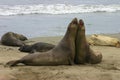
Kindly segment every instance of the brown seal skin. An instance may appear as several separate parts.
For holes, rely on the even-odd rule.
[[[76,40],[75,44],[76,46],[76,50],[75,63],[78,64],[83,64],[87,62],[88,63],[95,64],[96,63],[100,63],[102,59],[102,54],[99,52],[94,52],[90,47],[86,39],[85,32],[85,28],[83,20],[79,20],[79,22],[77,32]]]
[[[18,60],[9,61],[6,65],[7,66],[14,66],[18,64],[18,63],[22,63],[26,65],[39,66],[48,66],[63,65],[70,65],[74,64],[75,48],[75,40],[77,28],[78,22],[76,18],[74,19],[73,19],[71,23],[68,26],[66,33],[61,41],[52,49],[46,52],[45,52],[30,54]]]
[[[24,42],[22,41],[28,40],[26,39],[28,38],[23,35],[11,32],[8,32],[4,34],[1,38],[1,42],[3,45],[12,46],[23,46],[24,44]]]
[[[47,43],[40,42],[30,45],[24,45],[19,48],[20,51],[23,52],[35,53],[36,52],[45,52],[49,50],[54,48],[55,46],[55,45]]]
[[[86,56],[86,61],[87,63],[96,64],[101,62],[102,60],[102,56],[101,52],[96,51],[96,52],[92,50],[89,46],[88,44],[87,48],[88,48],[87,58]]]
[[[85,27],[83,27],[81,26],[85,24],[84,23],[80,21],[79,22],[77,32],[75,44],[76,45],[76,49],[75,62],[77,64],[81,64],[85,63],[86,53],[86,47],[85,43],[86,43],[85,31]]]

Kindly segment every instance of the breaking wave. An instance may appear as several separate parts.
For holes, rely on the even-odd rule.
[[[0,5],[0,15],[3,16],[17,15],[21,15],[34,14],[72,14],[83,13],[87,13],[102,12],[115,12],[120,11],[120,5],[84,5],[86,4],[80,5],[76,5],[60,4],[51,4],[47,5],[43,4],[38,4],[40,5],[16,5],[12,6],[4,5]]]

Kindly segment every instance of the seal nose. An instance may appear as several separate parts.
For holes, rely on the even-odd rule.
[[[74,18],[71,23],[76,24],[78,24],[78,22],[77,18]]]
[[[84,22],[81,18],[79,21],[79,24],[80,26],[84,26]]]

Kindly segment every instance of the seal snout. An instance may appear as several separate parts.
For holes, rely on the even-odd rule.
[[[70,23],[68,27],[68,31],[72,31],[72,32],[76,30],[77,28],[78,22],[77,18],[74,18]]]
[[[80,27],[84,26],[84,22],[81,18],[79,21],[79,23]]]
[[[30,46],[28,45],[21,45],[23,46],[19,46],[21,47],[17,50],[22,51],[26,51],[26,49]]]
[[[78,24],[78,22],[77,18],[74,18],[71,23],[74,24]]]

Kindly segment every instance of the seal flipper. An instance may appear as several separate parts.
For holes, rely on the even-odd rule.
[[[7,62],[4,67],[11,67],[15,66],[19,63],[22,63],[22,60],[14,60]]]
[[[30,54],[32,54],[38,51],[34,50],[36,49],[32,49],[30,52]]]
[[[73,60],[70,58],[69,61],[69,65],[74,65],[75,64]]]

